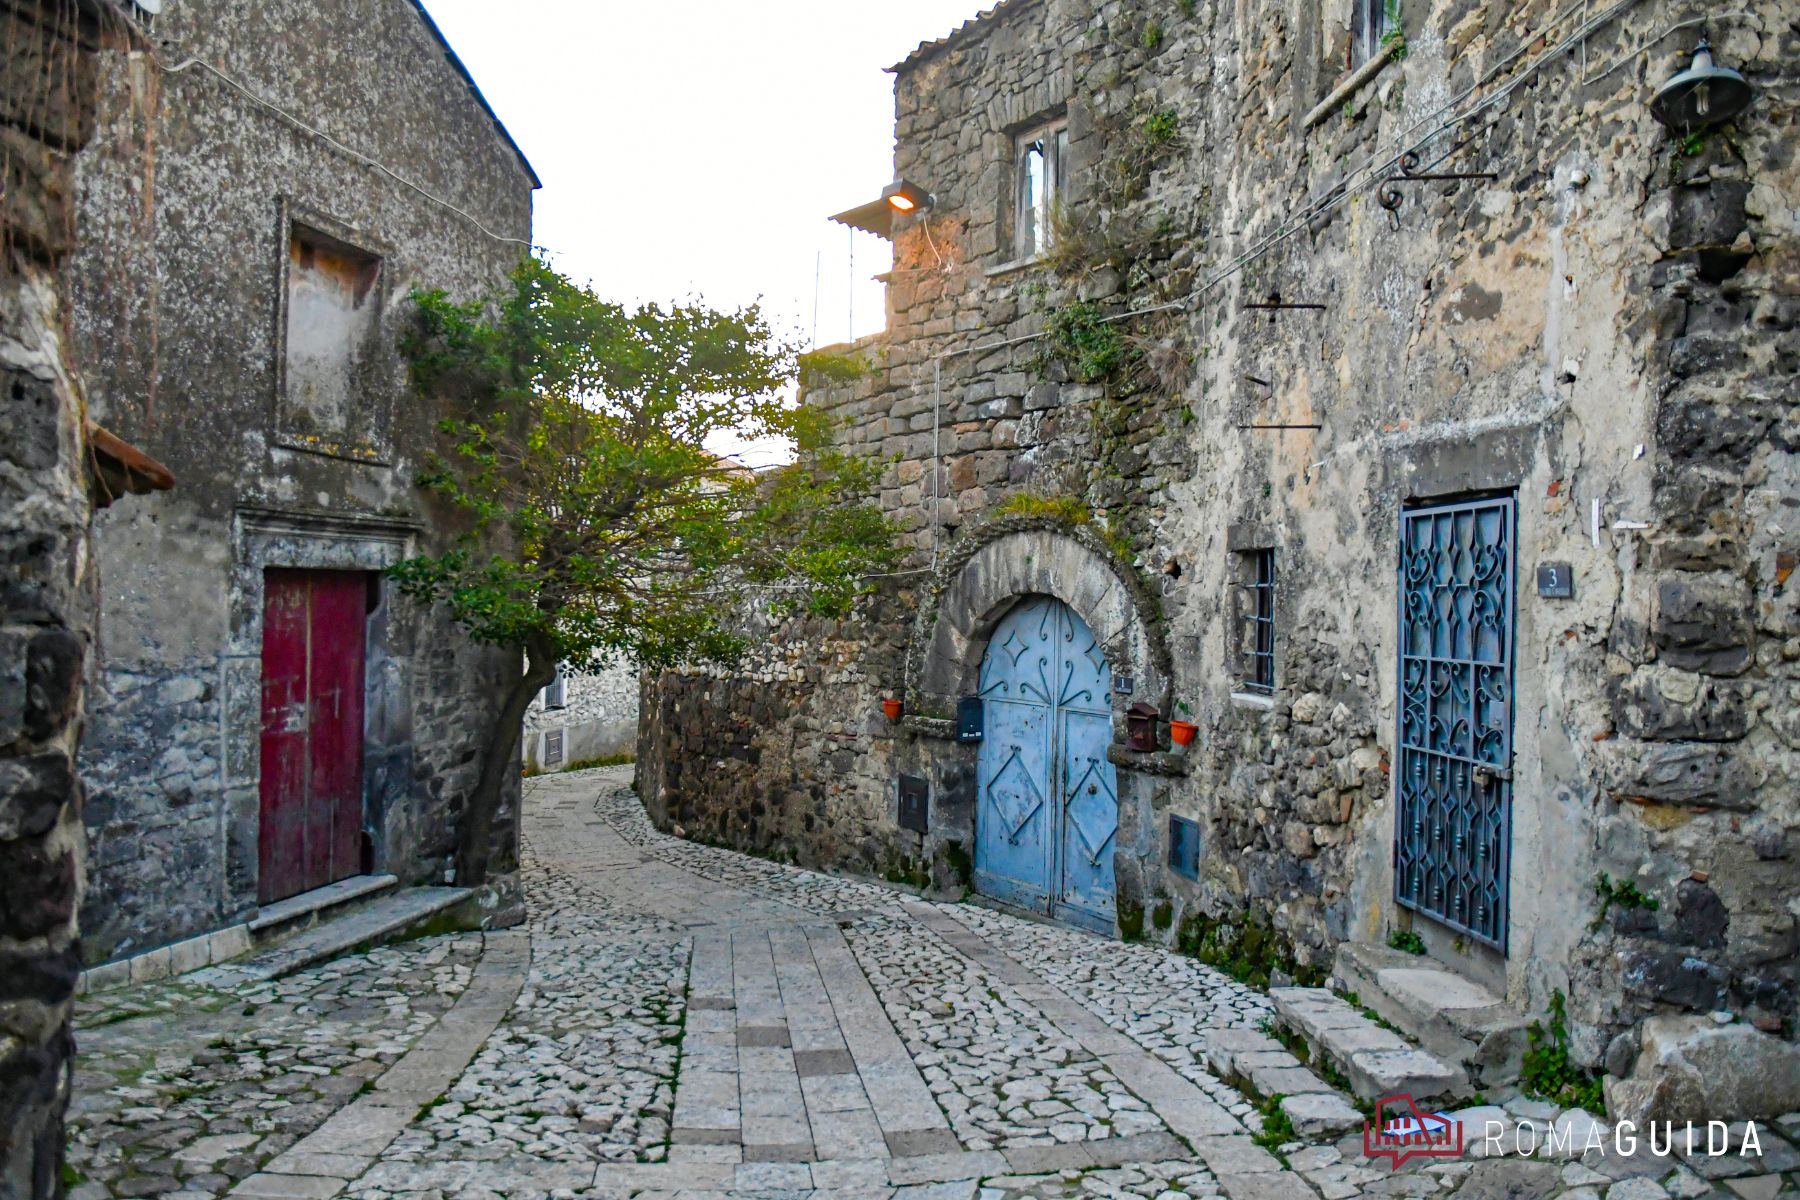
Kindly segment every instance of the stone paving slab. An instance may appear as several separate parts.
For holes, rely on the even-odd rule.
[[[85,1173],[70,1200],[125,1200],[129,1197],[397,1200],[727,1200],[1280,1200],[1452,1196],[1467,1200],[1719,1200],[1792,1195],[1800,1114],[1764,1136],[1770,1170],[1691,1157],[1414,1162],[1398,1172],[1367,1158],[1344,1110],[1313,1127],[1301,1102],[1334,1101],[1263,1028],[1274,1012],[1269,997],[1188,959],[965,905],[945,904],[670,839],[653,830],[615,772],[531,781],[523,810],[529,924],[519,932],[427,940],[229,991],[186,983],[91,1009],[72,1124]],[[1256,1102],[1219,1073],[1295,1089],[1284,1101],[1300,1137],[1270,1145]],[[1491,1096],[1508,1121],[1577,1122],[1552,1104]]]

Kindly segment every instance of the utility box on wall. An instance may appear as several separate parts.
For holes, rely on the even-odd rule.
[[[903,829],[923,835],[929,832],[929,801],[927,781],[921,777],[902,775],[899,781],[899,799],[898,824]]]
[[[1169,838],[1168,867],[1177,874],[1191,880],[1197,880],[1200,851],[1200,830],[1197,822],[1171,814],[1169,820]]]
[[[963,697],[958,703],[957,730],[957,741],[964,744],[977,743],[984,739],[984,710],[983,701],[978,697]]]

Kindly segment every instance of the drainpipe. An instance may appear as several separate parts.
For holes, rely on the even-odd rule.
[[[942,357],[933,359],[934,376],[933,427],[933,478],[931,519],[932,527],[932,569],[935,574],[938,567],[939,549],[941,449],[941,371]]]

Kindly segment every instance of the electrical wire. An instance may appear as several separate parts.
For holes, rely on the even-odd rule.
[[[1585,77],[1582,82],[1584,87],[1595,82],[1617,70],[1622,66],[1645,53],[1671,35],[1683,29],[1731,20],[1759,18],[1760,14],[1748,12],[1732,12],[1728,13],[1713,13],[1683,21],[1669,27],[1634,50],[1622,56],[1612,64],[1599,72]]]

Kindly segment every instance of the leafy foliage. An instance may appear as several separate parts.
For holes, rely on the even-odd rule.
[[[1390,932],[1388,943],[1391,948],[1415,955],[1423,955],[1428,951],[1423,939],[1416,931],[1395,929]]]
[[[769,589],[778,612],[841,618],[900,557],[891,528],[871,499],[880,465],[833,449],[828,417],[785,396],[798,362],[755,307],[727,313],[697,303],[623,308],[530,257],[515,271],[510,291],[490,302],[456,303],[441,292],[415,293],[418,326],[403,344],[417,389],[443,405],[446,453],[433,456],[419,478],[466,518],[465,534],[446,552],[410,559],[390,571],[402,592],[421,602],[442,602],[474,641],[526,651],[527,667],[509,689],[460,832],[458,881],[477,883],[485,876],[489,831],[525,707],[561,662],[578,673],[622,660],[652,668],[700,660],[729,661],[743,650],[735,621],[750,590]],[[714,444],[786,438],[799,452],[794,463],[757,473],[713,452]]]
[[[1606,1110],[1603,1087],[1599,1078],[1574,1064],[1569,1057],[1569,1041],[1566,1023],[1566,1000],[1559,989],[1553,993],[1550,1005],[1550,1023],[1547,1029],[1541,1022],[1533,1021],[1527,1028],[1528,1048],[1524,1055],[1520,1083],[1527,1093],[1554,1102],[1577,1106],[1603,1116]]]
[[[808,383],[814,381],[826,384],[842,384],[854,382],[872,374],[872,366],[862,357],[832,352],[828,350],[816,350],[798,355],[798,370],[800,378]]]
[[[1384,49],[1389,49],[1391,59],[1396,62],[1404,60],[1409,52],[1401,19],[1399,0],[1387,0],[1384,9],[1387,31],[1381,39],[1381,44]]]
[[[1083,384],[1101,382],[1127,366],[1135,356],[1136,351],[1100,306],[1092,301],[1074,300],[1050,311],[1046,317],[1043,338],[1044,358],[1062,363],[1072,380]]]
[[[779,586],[788,610],[843,617],[869,586],[864,576],[890,569],[898,557],[888,525],[869,498],[879,466],[832,450],[824,417],[781,396],[797,365],[756,308],[726,314],[698,305],[621,307],[530,258],[493,314],[480,303],[456,304],[438,292],[418,294],[419,328],[406,345],[416,386],[461,411],[441,423],[454,448],[420,476],[471,518],[467,534],[445,554],[412,559],[392,571],[403,591],[423,600],[444,600],[469,634],[480,642],[513,647],[544,638],[556,658],[579,671],[622,658],[651,667],[694,659],[729,659],[740,649],[730,621],[745,584]],[[758,474],[720,457],[708,446],[721,437],[790,439],[800,450],[799,462]]]
[[[1602,919],[1613,906],[1628,909],[1641,909],[1653,911],[1660,909],[1660,901],[1642,892],[1633,880],[1612,880],[1606,872],[1600,872],[1595,883],[1595,891],[1602,904],[1597,919]]]
[[[1278,1093],[1266,1098],[1258,1107],[1262,1120],[1262,1132],[1256,1135],[1253,1140],[1258,1145],[1272,1152],[1286,1165],[1285,1156],[1281,1155],[1279,1147],[1298,1139],[1290,1117],[1280,1104],[1286,1098],[1284,1094]]]
[[[1096,532],[1114,554],[1128,563],[1135,558],[1137,552],[1130,539],[1118,531],[1104,518],[1098,515],[1081,499],[1069,495],[1044,496],[1029,492],[1020,492],[1008,497],[996,510],[1002,516],[1021,516],[1046,518],[1067,526],[1087,526]]]

